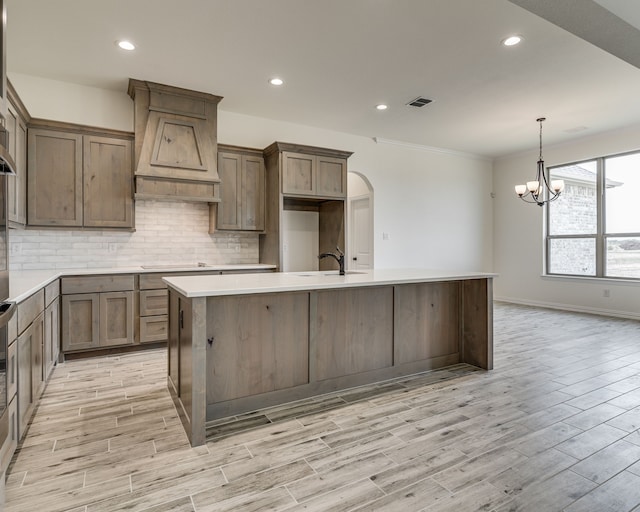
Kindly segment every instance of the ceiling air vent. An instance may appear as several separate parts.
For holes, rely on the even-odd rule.
[[[432,102],[432,100],[422,97],[418,97],[406,104],[409,106],[418,107],[422,107]]]

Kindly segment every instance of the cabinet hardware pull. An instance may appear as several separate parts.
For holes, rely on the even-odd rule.
[[[209,345],[209,346],[213,346],[212,345],[214,341],[214,338],[212,337],[210,338],[208,338],[207,341]]]
[[[180,310],[179,315],[179,324],[181,329],[185,328],[184,327],[184,311],[182,310]]]

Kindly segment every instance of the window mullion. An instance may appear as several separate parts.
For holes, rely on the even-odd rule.
[[[604,277],[605,273],[605,245],[606,239],[604,235],[606,223],[605,212],[605,199],[604,195],[605,189],[605,179],[604,158],[597,158],[597,178],[596,182],[597,188],[597,225],[596,248],[596,277]]]

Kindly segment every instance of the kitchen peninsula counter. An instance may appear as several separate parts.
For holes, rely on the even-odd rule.
[[[324,393],[399,377],[463,362],[488,370],[493,366],[492,274],[471,272],[449,272],[412,269],[377,269],[340,275],[336,272],[303,272],[242,275],[164,277],[169,289],[168,386],[192,445],[205,443],[206,422]]]
[[[271,271],[275,269],[275,265],[261,264],[207,264],[201,265],[194,264],[178,264],[113,267],[78,268],[45,269],[23,270],[11,270],[9,274],[10,288],[9,300],[19,303],[55,280],[67,276],[85,276],[127,274],[138,274],[190,272],[236,272],[259,271]]]

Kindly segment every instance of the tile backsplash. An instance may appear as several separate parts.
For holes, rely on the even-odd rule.
[[[137,200],[135,204],[135,218],[136,232],[126,232],[109,230],[11,229],[9,235],[10,270],[123,267],[151,264],[174,264],[203,262],[213,264],[228,264],[259,263],[259,235],[251,232],[217,232],[211,236],[208,232],[208,205],[197,203]]]

